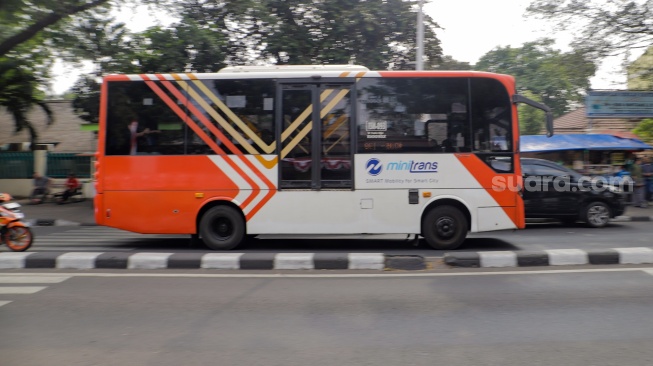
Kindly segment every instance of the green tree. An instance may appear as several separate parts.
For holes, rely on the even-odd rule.
[[[355,63],[374,69],[414,69],[416,37],[416,1],[392,0],[337,0],[309,2],[300,0],[269,0],[229,2],[217,0],[187,2],[182,7],[186,16],[211,29],[225,33],[230,38],[228,64],[270,63],[281,64],[338,64]],[[440,43],[434,34],[438,26],[430,17],[425,16],[425,68],[430,69],[438,65],[441,55]]]
[[[440,70],[473,70],[473,66],[468,62],[459,61],[455,60],[452,56],[446,55],[441,58],[435,69]]]
[[[475,66],[475,70],[486,71],[508,74],[516,77],[519,92],[529,91],[537,96],[539,100],[552,108],[555,117],[564,114],[583,103],[585,92],[590,86],[589,78],[594,75],[596,68],[594,64],[585,54],[575,51],[564,53],[552,47],[554,41],[550,39],[542,39],[532,42],[525,43],[522,47],[498,47],[484,55]]]
[[[0,7],[0,19],[2,19],[3,28],[0,32],[0,56],[5,55],[16,48],[20,45],[36,37],[42,32],[48,28],[56,25],[63,20],[77,14],[99,6],[106,5],[111,0],[92,0],[88,1],[80,0],[40,0],[37,4],[20,0],[4,0]]]
[[[595,57],[601,57],[618,54],[640,48],[648,48],[653,42],[653,3],[649,0],[533,0],[527,10],[527,14],[554,22],[557,30],[574,30],[575,37],[573,48],[585,52],[589,52]]]
[[[640,137],[645,143],[653,144],[653,119],[644,119],[638,124],[636,128],[631,131]]]
[[[536,135],[541,133],[545,125],[546,116],[544,112],[540,110],[524,104],[518,104],[518,112],[520,131],[520,135]],[[527,90],[521,93],[521,94],[530,99],[538,102],[542,102],[538,96]]]
[[[39,94],[37,88],[38,80],[32,73],[29,67],[23,63],[15,60],[0,59],[0,107],[4,108],[12,115],[15,125],[15,132],[17,133],[25,129],[29,130],[31,145],[33,149],[38,139],[38,133],[35,127],[27,117],[28,112],[32,106],[37,105],[46,113],[48,125],[53,122],[52,113]]]
[[[126,6],[130,4],[153,4],[169,2],[169,0],[51,0],[26,1],[22,0],[1,0],[0,5],[0,77],[0,106],[8,110],[13,117],[16,131],[20,131],[25,128],[29,130],[32,147],[38,142],[38,134],[34,126],[26,117],[27,111],[34,105],[40,106],[48,115],[48,123],[52,122],[50,110],[43,101],[43,94],[38,87],[47,82],[51,65],[56,56],[69,56],[75,53],[70,49],[80,50],[77,46],[84,43],[85,37],[71,37],[78,21],[97,16],[92,11],[100,12],[112,6]]]
[[[554,25],[554,29],[572,31],[575,36],[572,42],[572,47],[580,52],[585,53],[597,61],[609,56],[623,55],[626,61],[631,53],[644,49],[648,49],[653,43],[653,2],[649,0],[588,0],[584,1],[572,0],[533,0],[527,10],[527,15],[551,21]],[[638,80],[653,83],[653,66],[648,62],[639,64],[627,66],[629,74],[636,74]]]
[[[79,32],[90,32],[93,36],[89,37],[80,54],[87,53],[87,58],[96,60],[96,72],[92,75],[81,76],[72,89],[74,96],[73,107],[80,117],[90,123],[97,123],[99,114],[100,92],[99,76],[109,73],[152,73],[215,72],[224,67],[226,40],[222,33],[212,31],[195,23],[193,19],[185,19],[166,28],[156,26],[134,35],[124,31],[122,24],[114,24],[110,22],[100,22],[89,27],[85,27]]]

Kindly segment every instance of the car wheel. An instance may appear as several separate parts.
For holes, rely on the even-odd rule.
[[[202,216],[199,229],[201,237],[207,247],[214,250],[230,250],[235,248],[242,242],[245,235],[245,223],[241,214],[234,208],[227,206],[217,206],[210,209]]]
[[[585,207],[584,211],[583,218],[586,224],[591,227],[597,228],[606,226],[609,222],[610,216],[610,208],[604,203],[599,201],[595,201],[590,203]]]
[[[459,209],[452,206],[439,206],[427,213],[424,217],[422,223],[422,233],[427,242],[432,248],[440,250],[452,250],[457,248],[462,244],[466,237],[469,225],[465,216]]]

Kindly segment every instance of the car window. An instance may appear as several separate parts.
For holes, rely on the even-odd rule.
[[[532,165],[530,164],[522,164],[522,169],[524,174],[529,175],[535,175],[535,171]]]
[[[545,165],[536,164],[532,166],[534,171],[533,175],[544,176],[555,176],[553,177],[562,176],[572,176],[571,172],[567,171],[566,169],[562,169]]]

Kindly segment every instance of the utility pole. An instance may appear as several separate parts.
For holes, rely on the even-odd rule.
[[[423,17],[423,0],[419,0],[418,6],[417,27],[417,42],[416,49],[417,47],[416,66],[417,71],[423,70],[423,46],[424,40]]]

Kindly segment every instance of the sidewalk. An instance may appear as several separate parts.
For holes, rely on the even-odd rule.
[[[83,225],[96,225],[94,216],[93,199],[87,199],[82,202],[75,202],[59,205],[52,203],[47,203],[36,205],[31,205],[28,200],[17,200],[22,206],[23,212],[25,213],[27,221],[36,226],[60,226]],[[628,206],[623,216],[616,217],[613,221],[653,221],[653,204],[648,208],[643,208]]]

